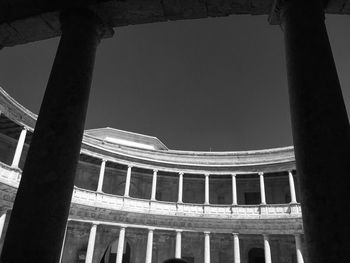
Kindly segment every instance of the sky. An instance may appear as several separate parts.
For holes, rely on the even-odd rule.
[[[85,129],[110,127],[158,137],[168,148],[176,150],[211,151],[237,151],[280,147],[292,145],[292,140],[288,98],[283,33],[280,27],[268,25],[266,16],[239,15],[227,17],[157,23],[116,28],[114,37],[102,40],[97,52],[92,86]],[[59,38],[1,49],[0,53],[0,86],[19,102],[34,113],[38,113],[58,44]],[[350,107],[350,16],[327,16],[326,23],[348,112]]]

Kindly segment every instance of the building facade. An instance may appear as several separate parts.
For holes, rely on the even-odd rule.
[[[169,150],[158,138],[110,128],[102,128],[85,131],[82,143],[74,190],[61,255],[61,262],[112,263],[160,263],[171,257],[182,257],[189,262],[222,263],[227,262],[260,263],[298,263],[307,262],[307,257],[304,247],[300,197],[293,147],[240,152],[194,152]],[[37,116],[22,106],[0,88],[0,219],[1,249],[12,207],[20,180],[22,170],[35,126]]]

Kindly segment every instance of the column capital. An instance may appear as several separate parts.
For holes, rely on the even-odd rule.
[[[234,232],[230,234],[234,235],[232,236],[239,236],[241,234]]]
[[[209,231],[204,231],[204,233],[203,231],[204,235],[210,235],[211,232]]]
[[[147,228],[149,232],[154,232],[155,230],[155,228]]]
[[[104,37],[112,37],[114,33],[113,28],[112,28],[105,24],[103,20],[93,11],[89,9],[85,8],[69,8],[61,11],[59,18],[61,25],[61,30],[70,27],[75,24],[80,27],[86,27],[90,28],[92,24],[94,25],[93,29],[95,30],[95,34],[96,34],[100,40]]]
[[[127,227],[128,226],[122,225],[120,225],[120,229],[126,229]]]
[[[232,178],[233,177],[236,177],[238,175],[235,173],[231,173]]]
[[[205,177],[209,177],[211,175],[209,173],[205,173],[204,175]]]
[[[131,169],[135,166],[131,165],[127,165],[128,167],[128,169]]]
[[[176,231],[175,229],[176,233],[182,233],[184,231],[180,229],[176,229]]]
[[[104,158],[101,159],[102,164],[104,162],[105,164],[108,160]]]
[[[184,172],[179,172],[179,175],[182,176],[184,175]]]
[[[259,174],[258,172],[259,176],[264,176],[264,172],[259,172]]]
[[[158,173],[158,169],[153,169],[153,173]]]

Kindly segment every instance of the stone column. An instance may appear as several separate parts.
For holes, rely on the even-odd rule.
[[[293,175],[291,171],[289,171],[288,174],[289,182],[291,197],[291,203],[297,203],[296,198],[295,186],[294,181]]]
[[[292,129],[297,175],[300,183],[304,232],[309,256],[310,263],[343,262],[347,259],[349,254],[350,240],[349,216],[344,214],[344,209],[349,207],[349,193],[350,185],[348,180],[350,168],[349,156],[350,148],[350,128],[347,113],[325,24],[323,1],[315,0],[286,0],[280,5],[282,26],[285,40],[288,82]]]
[[[204,202],[207,206],[209,203],[209,174],[205,174],[205,202]]]
[[[0,240],[2,235],[2,234],[6,218],[6,212],[4,212],[0,217]]]
[[[59,262],[61,263],[63,259],[64,250],[66,237],[68,225],[69,221],[67,221],[67,222],[64,234],[62,245],[60,256]]]
[[[131,172],[132,166],[128,166],[126,178],[125,187],[124,197],[129,197],[130,186],[131,176]]]
[[[182,172],[179,173],[179,178],[178,193],[178,203],[182,203],[183,201],[183,177],[184,173]]]
[[[92,263],[94,251],[96,236],[97,228],[97,224],[92,224],[90,231],[90,233],[89,237],[87,250],[86,255],[85,263]]]
[[[206,231],[204,233],[204,263],[210,263],[210,232]]]
[[[157,177],[157,172],[159,171],[155,170],[153,171],[152,186],[151,199],[152,201],[156,200],[156,193]]]
[[[103,159],[101,165],[100,170],[98,183],[97,192],[103,192],[103,188],[104,176],[105,171],[106,161],[107,160]]]
[[[260,182],[260,187],[261,199],[261,203],[262,205],[266,205],[265,187],[264,180],[264,175],[261,171],[259,174]]]
[[[181,237],[182,233],[182,230],[176,230],[176,241],[175,254],[175,258],[181,258],[181,247],[182,235]]]
[[[265,259],[265,263],[272,263],[271,254],[271,250],[269,242],[269,238],[268,235],[264,234],[263,236],[264,242],[264,249]]]
[[[236,205],[238,204],[237,201],[237,194],[236,179],[236,174],[232,174],[232,205]]]
[[[94,64],[96,50],[105,29],[99,18],[91,11],[84,9],[65,10],[60,17],[62,34],[44,96],[26,160],[13,208],[0,260],[2,262],[38,262],[55,263],[59,261],[62,244],[71,201],[77,164],[79,158]]]
[[[239,235],[237,233],[233,233],[234,241],[234,263],[240,263],[240,252]]]
[[[147,244],[146,253],[146,259],[145,263],[152,263],[152,257],[153,241],[153,233],[154,229],[149,229],[148,234]]]
[[[14,167],[18,167],[21,157],[25,141],[26,138],[27,128],[25,127],[24,126],[20,134],[20,135],[16,148],[14,156],[12,163],[13,168]]]
[[[116,263],[122,263],[124,248],[125,232],[125,227],[121,227],[120,229],[118,242],[117,255],[116,259]]]
[[[296,251],[297,259],[297,263],[304,263],[303,257],[302,255],[302,251],[301,236],[302,235],[299,234],[295,235],[295,239]]]

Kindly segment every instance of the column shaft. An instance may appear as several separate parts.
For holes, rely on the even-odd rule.
[[[301,236],[299,235],[295,235],[296,252],[297,258],[297,263],[304,263],[303,257],[302,255],[302,251]]]
[[[183,201],[183,173],[179,173],[179,178],[178,193],[178,203],[182,203]]]
[[[96,51],[104,30],[99,18],[91,11],[83,9],[66,10],[61,16],[61,37],[40,110],[23,171],[13,208],[0,260],[2,262],[16,262],[20,263],[35,262],[55,263],[59,261],[62,244],[71,201],[77,164],[79,157],[89,96]]]
[[[239,238],[238,234],[235,233],[233,234],[234,238],[234,263],[240,263],[240,249]]]
[[[131,175],[131,171],[132,167],[130,166],[128,166],[127,172],[125,185],[125,189],[124,196],[127,197],[129,196],[130,187]]]
[[[12,163],[13,168],[14,167],[18,167],[21,157],[25,141],[27,130],[26,128],[23,128],[20,134],[20,135],[16,148],[14,156]]]
[[[63,259],[64,250],[66,237],[68,225],[69,221],[67,221],[67,222],[64,234],[62,245],[60,256],[59,262],[61,263]]]
[[[102,192],[103,188],[104,177],[105,171],[106,160],[102,160],[102,161],[100,169],[98,184],[97,190],[98,192]]]
[[[297,202],[296,200],[296,196],[295,187],[293,175],[291,171],[289,171],[288,174],[289,182],[291,197],[291,203],[295,203]]]
[[[236,178],[236,174],[232,174],[232,205],[236,205],[238,204],[237,201],[237,193]]]
[[[182,242],[181,231],[177,230],[176,233],[176,241],[175,254],[175,258],[181,258],[181,244]]]
[[[264,175],[263,173],[259,173],[260,182],[260,186],[261,200],[261,204],[265,205],[266,203],[265,187],[264,179]]]
[[[209,174],[205,174],[205,204],[209,204]]]
[[[0,240],[2,235],[2,234],[6,218],[6,212],[2,214],[0,218]]]
[[[156,194],[157,178],[157,170],[154,170],[153,172],[152,185],[151,200],[156,200]]]
[[[204,247],[204,263],[210,263],[210,232],[204,232],[204,244],[205,242]]]
[[[289,94],[293,138],[297,172],[301,192],[303,223],[307,249],[311,263],[345,262],[348,258],[350,243],[350,228],[348,227],[350,216],[344,214],[344,208],[349,206],[348,202],[350,185],[348,179],[350,164],[348,156],[350,151],[350,128],[347,114],[328,36],[324,20],[324,10],[323,1],[315,0],[286,0],[281,7],[281,17],[285,40]]]
[[[146,259],[145,263],[152,263],[152,257],[153,241],[153,229],[149,229],[148,234],[147,244],[146,253]]]
[[[90,232],[88,243],[87,251],[86,254],[85,263],[92,263],[94,251],[96,236],[97,229],[97,225],[95,224],[94,223],[91,227]]]
[[[271,254],[271,250],[269,242],[269,238],[268,235],[263,235],[264,241],[264,249],[265,259],[265,263],[272,263]]]
[[[122,263],[124,248],[125,232],[125,227],[121,227],[120,229],[118,242],[117,255],[116,259],[116,263]]]

